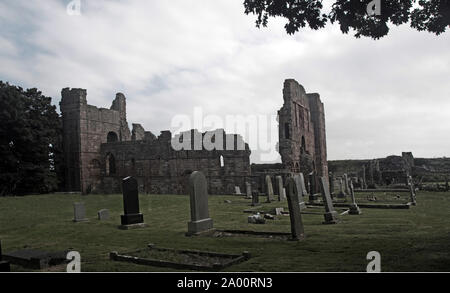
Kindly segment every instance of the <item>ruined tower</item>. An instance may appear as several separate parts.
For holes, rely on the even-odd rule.
[[[326,143],[325,124],[324,106],[320,99],[319,94],[315,93],[307,94],[303,86],[293,79],[288,79],[284,81],[283,95],[284,103],[282,107],[278,112],[279,120],[279,151],[284,167],[292,172],[303,172],[305,175],[315,171],[318,176],[322,176],[328,178],[328,173]]]
[[[124,94],[118,93],[112,104],[111,109],[99,108],[87,104],[87,92],[85,89],[69,88],[62,89],[62,98],[60,103],[60,107],[63,123],[63,144],[66,169],[65,173],[66,187],[66,191],[79,191],[83,193],[90,193],[92,186],[101,181],[102,160],[100,150],[100,144],[108,142],[126,141],[131,139],[131,134],[126,119],[126,102]]]

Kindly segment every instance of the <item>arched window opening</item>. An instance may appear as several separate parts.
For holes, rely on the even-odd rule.
[[[305,138],[306,137],[302,136],[301,141],[301,147],[302,151],[305,151],[306,149],[306,143]]]
[[[118,141],[118,137],[116,133],[112,131],[108,133],[107,136],[107,141],[108,143],[112,142],[116,142]]]

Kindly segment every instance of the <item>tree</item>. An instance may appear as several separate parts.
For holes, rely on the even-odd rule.
[[[257,16],[256,24],[258,28],[267,26],[269,17],[282,17],[287,19],[285,29],[288,34],[294,34],[307,25],[312,29],[317,30],[323,28],[329,20],[332,24],[338,23],[342,32],[346,34],[353,28],[356,37],[364,36],[376,39],[386,36],[389,32],[389,23],[397,26],[409,22],[411,27],[420,31],[427,31],[438,35],[446,31],[450,24],[450,0],[377,0],[335,0],[331,7],[331,11],[327,14],[323,13],[323,7],[322,0],[244,0],[245,14],[253,14]],[[380,13],[373,13],[372,9],[377,2],[380,3]]]
[[[51,98],[44,96],[36,89],[29,89],[25,91],[21,88],[0,81],[0,161],[0,195],[35,193],[43,193],[56,190],[58,182],[58,172],[60,168],[57,157],[60,153],[61,122],[55,106],[51,105]]]

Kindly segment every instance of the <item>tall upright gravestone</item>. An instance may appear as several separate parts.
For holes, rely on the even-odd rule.
[[[271,177],[268,175],[267,174],[265,178],[266,184],[267,202],[271,202],[273,200],[274,196],[273,188],[272,183]]]
[[[361,212],[357,204],[356,205],[356,201],[354,193],[354,189],[353,182],[352,183],[351,181],[349,186],[352,203],[350,206],[349,213],[349,214],[353,215],[357,215],[361,214]]]
[[[305,209],[306,207],[306,205],[303,198],[305,186],[304,181],[302,183],[303,176],[299,176],[303,174],[301,173],[299,174],[295,174],[294,176],[294,180],[296,184],[297,190],[298,198],[300,209],[301,210]]]
[[[276,176],[276,178],[278,189],[278,201],[281,201],[285,199],[285,192],[283,190],[283,180],[281,176]]]
[[[10,263],[7,261],[3,261],[2,258],[2,254],[1,239],[0,242],[0,272],[10,272]]]
[[[338,222],[337,217],[337,213],[334,209],[329,191],[329,187],[326,178],[322,177],[320,177],[321,189],[325,210],[324,217],[325,221],[322,223],[327,224],[335,224]]]
[[[246,197],[247,199],[251,199],[252,197],[252,187],[250,182],[246,182]]]
[[[298,185],[292,177],[287,179],[286,186],[287,197],[291,227],[291,234],[293,240],[299,240],[304,238],[304,228],[300,209],[299,194],[300,191],[297,188]]]
[[[188,236],[199,234],[213,229],[213,220],[209,216],[208,202],[207,183],[206,178],[202,172],[198,171],[194,171],[190,176],[189,181],[190,204],[191,214],[191,220],[188,224],[188,232],[185,234]]]
[[[124,215],[121,215],[121,226],[118,228],[125,229],[136,228],[145,226],[143,216],[140,212],[139,208],[138,185],[137,180],[130,176],[123,179],[122,181],[123,199]]]

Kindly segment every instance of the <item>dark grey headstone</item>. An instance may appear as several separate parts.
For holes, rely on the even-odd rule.
[[[288,203],[290,220],[291,224],[291,229],[292,239],[297,240],[304,238],[304,229],[300,210],[299,195],[299,191],[297,188],[297,184],[293,178],[288,178],[286,183],[287,195],[287,199]]]
[[[22,266],[22,267],[34,269],[42,269],[46,268],[50,266],[57,265],[65,262],[66,258],[67,252],[63,251],[57,252],[51,252],[32,249],[23,249],[19,250],[10,252],[4,254],[3,258],[13,264]]]
[[[408,186],[410,191],[410,198],[412,205],[417,205],[416,199],[416,195],[415,193],[413,181],[411,176],[408,176],[407,179]]]
[[[278,189],[278,201],[281,201],[285,199],[285,194],[283,197],[283,180],[281,176],[276,176],[276,178]]]
[[[323,201],[325,209],[325,211],[324,216],[325,220],[324,224],[336,224],[337,222],[337,213],[334,209],[332,202],[331,196],[329,192],[328,180],[324,177],[320,177],[321,189]]]
[[[191,214],[191,220],[188,224],[188,230],[187,235],[193,235],[213,229],[213,220],[209,216],[208,202],[207,183],[206,178],[202,172],[198,171],[194,171],[190,176],[189,181],[190,202]]]
[[[108,220],[109,218],[109,210],[105,209],[103,209],[98,211],[98,219],[101,220]]]
[[[259,205],[259,194],[257,190],[256,190],[252,192],[252,204],[250,205],[255,206]]]
[[[76,202],[75,204],[74,202],[74,217],[73,221],[76,222],[81,222],[89,220],[86,217],[86,209],[84,203],[80,202]]]
[[[143,215],[139,212],[139,207],[138,184],[136,179],[130,176],[123,179],[122,181],[123,199],[124,215],[121,215],[121,225],[124,227],[131,225],[136,225],[144,223]]]

